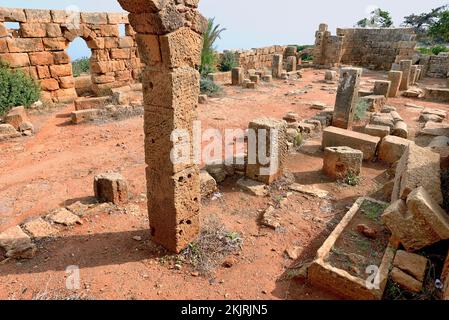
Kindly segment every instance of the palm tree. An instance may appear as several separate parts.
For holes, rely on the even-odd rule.
[[[204,39],[202,52],[201,57],[201,66],[200,71],[202,75],[206,75],[216,70],[216,65],[215,48],[214,44],[216,40],[221,38],[221,33],[225,31],[225,28],[220,28],[220,25],[214,22],[215,18],[210,18],[208,21],[208,26],[203,36]]]

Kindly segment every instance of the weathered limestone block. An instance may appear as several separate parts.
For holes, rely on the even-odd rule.
[[[297,60],[296,56],[288,56],[286,59],[286,66],[287,72],[291,72],[296,71],[297,67]]]
[[[401,83],[400,86],[400,90],[404,91],[409,89],[410,85],[410,76],[412,64],[412,60],[404,60],[400,61],[400,68],[403,74],[402,75]]]
[[[7,42],[9,50],[12,53],[18,53],[31,52],[44,51],[43,39],[39,38],[8,38]]]
[[[352,174],[357,176],[360,175],[362,164],[363,159],[363,155],[362,151],[353,149],[348,147],[332,147],[328,148],[325,148],[324,152],[323,169],[324,173],[328,176],[337,180],[346,178],[348,175]]]
[[[386,103],[386,99],[384,95],[371,95],[360,98],[360,99],[366,102],[367,106],[367,110],[371,112],[377,112],[381,110],[385,105]]]
[[[391,83],[390,90],[388,96],[389,97],[397,97],[402,80],[402,75],[403,75],[402,71],[398,71],[394,70],[388,72],[388,79]]]
[[[14,68],[25,67],[30,65],[30,61],[27,53],[6,53],[4,54],[0,54],[0,60],[4,62],[8,63],[9,66]]]
[[[26,22],[27,20],[24,10],[22,9],[4,8],[0,8],[0,21],[13,22]]]
[[[108,24],[108,20],[107,15],[106,13],[81,13],[81,21],[84,23],[89,24],[100,25],[104,25]]]
[[[0,247],[6,251],[6,256],[10,258],[22,258],[27,259],[32,258],[35,254],[36,250],[36,246],[32,242],[30,237],[26,234],[23,231],[19,226],[15,226],[8,229],[0,233]]]
[[[359,85],[362,74],[362,69],[358,68],[343,68],[341,70],[339,83],[336,100],[332,125],[339,128],[346,129],[351,128],[358,97]]]
[[[94,189],[95,197],[102,202],[111,202],[118,205],[122,205],[128,203],[128,189],[126,181],[119,173],[108,173],[95,176],[94,181]]]
[[[327,70],[325,73],[325,81],[337,81],[338,79],[338,75],[336,71],[331,70]]]
[[[54,57],[52,53],[50,52],[42,51],[44,52],[34,52],[29,54],[29,57],[31,65],[40,65],[38,66],[46,65],[50,65],[54,64]]]
[[[267,118],[260,118],[249,123],[248,150],[248,162],[246,172],[246,176],[253,180],[259,181],[266,184],[270,184],[280,177],[283,173],[286,158],[288,154],[286,131],[286,122]]]
[[[65,208],[61,208],[53,211],[48,215],[45,218],[53,223],[62,225],[67,226],[73,226],[77,224],[81,224],[81,221],[79,217],[71,212]]]
[[[72,65],[70,64],[63,64],[61,65],[52,65],[50,66],[50,70],[52,77],[56,78],[60,77],[71,76],[72,74]]]
[[[260,76],[258,75],[251,75],[250,78],[251,82],[255,83],[256,85],[259,84],[260,80]]]
[[[364,133],[369,135],[378,137],[383,138],[389,135],[391,131],[390,127],[386,126],[370,124],[367,124],[364,129]]]
[[[41,38],[46,37],[47,32],[46,31],[45,24],[41,23],[22,23],[21,26],[20,30],[21,34],[21,37],[26,38]]]
[[[403,121],[398,121],[396,122],[391,134],[394,136],[400,137],[406,139],[408,139],[409,132],[408,134],[408,128],[407,124]]]
[[[0,124],[0,140],[5,139],[20,137],[21,135],[12,125],[8,124]]]
[[[428,260],[426,257],[416,254],[407,252],[399,249],[396,253],[393,265],[403,271],[414,277],[417,281],[423,282],[425,277],[425,273],[427,268]]]
[[[60,25],[55,23],[50,23],[52,24],[47,24],[45,25],[46,31],[46,36],[50,38],[58,38],[63,36],[62,33],[61,27]]]
[[[415,251],[424,248],[437,242],[449,238],[449,218],[428,192],[422,187],[418,187],[408,195],[407,201],[399,200],[393,202],[391,206],[387,208],[382,216],[382,220],[391,231],[394,237],[400,241],[407,251]]]
[[[410,192],[419,186],[422,186],[433,198],[436,203],[441,204],[443,203],[443,198],[441,190],[440,171],[440,158],[439,154],[435,153],[428,149],[420,147],[412,143],[410,143],[400,160],[396,170],[395,184],[392,196],[392,202],[393,202],[399,199],[406,200]]]
[[[370,124],[373,125],[386,126],[393,130],[394,126],[394,122],[393,118],[390,113],[386,114],[378,113],[373,113],[370,118]]]
[[[189,67],[194,68],[198,67],[201,63],[200,59],[202,47],[202,37],[189,28],[180,28],[174,32],[159,37],[162,57],[162,60],[165,65],[170,68],[178,67]]]
[[[363,160],[370,160],[374,158],[376,154],[377,148],[380,141],[380,137],[375,137],[365,134],[330,126],[323,130],[322,148],[324,149],[328,147],[346,146],[363,152]]]
[[[391,87],[391,81],[380,80],[376,80],[374,84],[374,88],[373,95],[377,95],[384,96],[386,99],[389,95],[389,94]]]
[[[410,84],[412,85],[416,84],[417,80],[418,66],[416,65],[412,65],[410,71]]]
[[[423,287],[423,283],[417,280],[407,273],[396,267],[395,266],[392,270],[390,275],[393,281],[405,290],[416,293],[420,293],[421,292]]]
[[[388,163],[392,164],[400,160],[409,144],[413,143],[412,141],[391,135],[388,135],[383,138],[379,148],[379,159]]]
[[[55,79],[52,78],[48,79],[44,79],[40,81],[40,83],[42,90],[47,91],[54,91],[59,89],[59,82]]]
[[[100,113],[100,110],[96,109],[84,109],[86,110],[73,111],[71,114],[71,119],[72,123],[77,124],[87,121],[90,121],[96,119]]]
[[[24,9],[26,15],[27,21],[28,22],[51,23],[51,17],[50,10],[27,9]]]
[[[281,78],[281,75],[283,71],[283,55],[279,54],[275,54],[274,56],[273,54],[272,65],[272,76],[275,78]]]
[[[201,170],[200,173],[200,180],[201,198],[205,198],[209,196],[217,191],[217,183],[215,179],[205,170]]]
[[[19,130],[20,125],[25,122],[31,122],[23,106],[19,106],[12,109],[11,109],[5,117],[4,119],[4,123],[12,125],[16,130]]]
[[[50,237],[54,235],[59,231],[50,224],[50,223],[39,217],[39,218],[34,219],[23,224],[22,228],[33,238],[41,239]]]
[[[70,63],[70,58],[68,55],[65,51],[61,51],[57,52],[51,52],[53,53],[54,63],[57,64],[66,64]]]
[[[232,76],[231,74],[232,80],[232,85],[234,86],[238,86],[243,84],[244,76],[244,72],[243,68],[239,67],[237,67],[232,69]]]
[[[175,5],[172,1],[168,1],[159,12],[131,12],[129,16],[129,20],[134,29],[137,33],[148,34],[157,34],[155,35],[167,34],[176,30],[184,26],[184,18],[182,14],[176,9]]]
[[[110,96],[107,96],[103,97],[83,97],[76,99],[74,103],[75,105],[75,110],[80,111],[78,110],[96,109],[100,109],[104,107],[112,102],[112,100]]]

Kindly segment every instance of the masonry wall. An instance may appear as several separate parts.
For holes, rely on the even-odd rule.
[[[256,48],[249,50],[245,50],[235,51],[235,56],[239,67],[243,67],[245,71],[252,69],[263,69],[267,68],[271,70],[272,64],[273,55],[278,54],[284,54],[286,46],[273,45],[273,46],[260,48]]]
[[[416,36],[411,28],[373,29],[361,28],[337,29],[337,35],[331,35],[326,24],[321,24],[316,34],[314,54],[314,63],[319,65],[332,66],[336,66],[343,64],[366,67],[381,70],[390,70],[393,63],[397,62],[403,59],[410,59],[413,57],[416,44]]]
[[[445,53],[441,53],[437,56],[432,55],[419,55],[415,58],[416,62],[422,66],[426,76],[434,78],[447,78],[449,73],[449,54]]]
[[[80,13],[55,10],[44,10],[0,8],[0,59],[8,63],[11,68],[23,70],[41,83],[43,101],[66,102],[72,101],[77,97],[70,58],[66,51],[72,41],[78,37],[84,39],[92,52],[90,63],[93,86],[93,91],[98,94],[102,94],[113,88],[122,86],[139,79],[141,64],[135,38],[135,33],[129,23],[127,14],[117,13]],[[16,22],[20,24],[19,30],[10,30],[6,27],[5,22]],[[126,35],[121,38],[119,28],[121,24],[125,27]]]

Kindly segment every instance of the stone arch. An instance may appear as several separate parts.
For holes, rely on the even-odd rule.
[[[191,157],[189,163],[174,163],[171,158],[171,150],[177,147],[177,143],[170,140],[171,133],[175,130],[181,130],[190,135],[190,141],[193,141],[193,123],[196,118],[196,107],[198,103],[199,87],[199,68],[202,45],[202,35],[207,25],[207,21],[197,10],[199,0],[150,0],[144,1],[118,0],[122,7],[129,12],[129,21],[137,33],[136,38],[145,68],[142,74],[143,81],[145,112],[144,118],[145,136],[145,146],[148,210],[152,237],[154,241],[175,252],[180,252],[198,235],[200,224],[200,183],[198,166]],[[193,156],[192,145],[189,146]]]
[[[91,63],[93,89],[97,93],[137,81],[140,76],[141,64],[135,39],[135,31],[130,27],[127,15],[120,13],[84,13],[55,10],[44,10],[0,8],[0,59],[4,60],[10,64],[11,68],[23,70],[40,82],[43,90],[42,99],[46,101],[61,102],[71,102],[77,97],[74,85],[70,80],[73,75],[71,64],[66,51],[69,45],[75,38],[80,37],[85,40],[88,46],[92,50]],[[3,22],[20,22],[20,29],[15,37],[7,34]],[[126,32],[125,37],[120,37],[119,30],[119,24],[125,24]]]

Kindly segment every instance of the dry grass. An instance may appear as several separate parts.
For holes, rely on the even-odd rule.
[[[215,268],[222,263],[223,259],[231,254],[240,251],[243,243],[240,234],[226,230],[223,224],[219,221],[217,217],[213,216],[205,221],[203,225],[202,230],[198,239],[190,244],[181,254],[181,258],[193,266],[195,270],[204,275],[208,275]]]

